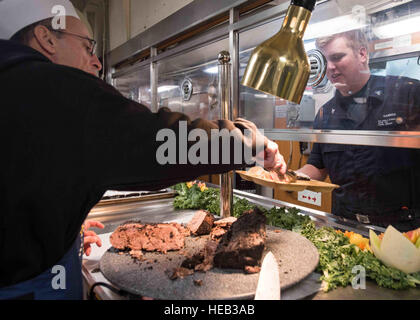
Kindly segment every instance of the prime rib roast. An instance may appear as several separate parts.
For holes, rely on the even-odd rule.
[[[190,232],[181,225],[177,223],[142,224],[137,222],[130,222],[122,225],[117,228],[110,237],[110,241],[113,247],[121,250],[128,249],[135,250],[156,251],[164,253],[171,250],[179,250],[185,247],[185,237]]]
[[[130,249],[133,257],[141,257],[139,250],[154,251],[165,253],[172,250],[180,250],[184,248],[186,235],[195,237],[206,236],[208,240],[200,252],[192,256],[187,256],[181,265],[178,271],[184,268],[195,271],[207,271],[214,267],[243,270],[247,273],[259,272],[259,268],[266,239],[266,217],[260,209],[256,209],[245,212],[237,219],[233,217],[217,220],[209,212],[202,210],[197,211],[186,228],[177,223],[143,224],[139,222],[128,222],[118,227],[110,237],[110,242],[114,248],[122,250]],[[171,279],[176,279],[179,272],[172,273]]]

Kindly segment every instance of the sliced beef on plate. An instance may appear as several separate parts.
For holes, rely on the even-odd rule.
[[[188,231],[180,225],[176,223],[159,223],[157,224],[148,224],[144,225],[140,224],[130,224],[119,226],[110,237],[110,241],[113,246],[118,249],[144,250],[149,251],[156,251],[165,253],[171,250],[179,250],[185,247],[185,237],[188,233]]]
[[[211,232],[213,225],[215,219],[213,215],[207,211],[203,210],[198,210],[194,215],[190,222],[189,222],[187,226],[190,231],[195,235],[203,235],[208,234]]]
[[[244,212],[232,226],[228,232],[224,234],[219,243],[214,256],[214,266],[221,268],[243,269],[247,266],[260,266],[262,255],[265,246],[266,234],[266,218],[263,212],[257,208],[253,210]]]
[[[238,218],[230,216],[232,217],[228,217],[214,221],[214,225],[217,226],[225,227],[230,226],[235,222],[238,220],[236,219]]]
[[[275,171],[270,171],[269,173],[271,177],[272,180],[276,182],[284,183],[288,183],[292,181],[292,180],[288,175],[284,175],[280,174]]]
[[[129,238],[132,233],[136,233],[138,228],[139,229],[140,229],[144,227],[144,225],[139,223],[125,223],[117,228],[110,237],[110,241],[112,245],[114,248],[122,250],[126,248],[129,248]]]
[[[190,257],[188,257],[182,262],[181,266],[195,271],[202,271],[204,272],[210,270],[213,266],[213,260],[216,249],[217,249],[218,241],[214,241],[208,240],[203,249],[198,253]]]
[[[221,238],[230,228],[232,225],[237,219],[236,217],[228,217],[218,220],[217,219],[214,223],[214,227],[215,226],[212,230],[210,234],[210,238],[213,240],[217,240]]]
[[[263,168],[258,166],[254,166],[256,167],[253,167],[247,171],[248,174],[258,178],[270,180],[272,180],[270,173]]]
[[[253,167],[247,171],[248,174],[261,179],[271,180],[275,182],[286,183],[287,183],[291,182],[291,178],[286,175],[284,175],[280,174],[275,171],[268,171],[261,167],[257,166]]]

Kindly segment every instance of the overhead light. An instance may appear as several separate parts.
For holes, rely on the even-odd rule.
[[[362,28],[366,26],[367,24],[360,21],[360,18],[352,14],[330,19],[310,25],[308,29],[303,38],[305,40],[313,39],[339,33]]]
[[[279,97],[295,103],[300,103],[309,77],[310,67],[302,39],[315,5],[316,0],[291,0],[290,4],[280,30],[277,34],[262,43],[255,48],[252,53],[241,81],[241,84],[259,91]]]
[[[387,24],[375,27],[373,29],[374,34],[378,37],[382,39],[391,38],[420,31],[420,25],[419,21],[420,17],[418,14],[417,16],[413,16],[407,19],[397,21]]]
[[[218,72],[218,66],[214,66],[216,67],[211,67],[204,70],[205,73],[213,74],[217,74]]]

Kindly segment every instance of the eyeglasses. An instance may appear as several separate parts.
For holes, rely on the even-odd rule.
[[[90,45],[90,46],[85,49],[87,49],[89,54],[92,56],[95,54],[96,50],[97,44],[96,40],[86,37],[82,36],[72,33],[64,31],[52,29],[53,28],[47,28],[51,31],[55,32],[72,36],[77,37],[81,39],[89,41]]]

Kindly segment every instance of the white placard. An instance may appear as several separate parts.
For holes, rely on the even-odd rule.
[[[322,193],[320,192],[315,192],[305,189],[305,190],[298,192],[298,199],[299,201],[307,203],[318,206],[321,206],[321,202],[322,198],[321,197]]]

